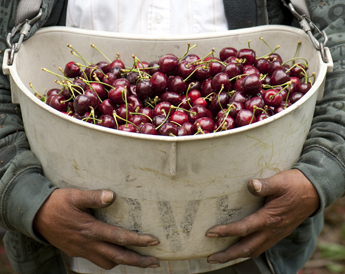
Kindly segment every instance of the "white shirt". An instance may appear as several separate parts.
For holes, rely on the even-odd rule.
[[[125,0],[69,0],[68,5],[66,25],[70,27],[116,32],[153,35],[162,34],[188,34],[208,32],[226,31],[228,28],[222,0]],[[80,273],[107,274],[187,274],[202,273],[223,268],[244,260],[241,259],[224,264],[208,264],[206,259],[189,260],[179,261],[161,261],[161,266],[156,269],[144,269],[122,265],[108,271],[102,269],[82,258],[68,258],[66,262],[67,266],[74,271]]]

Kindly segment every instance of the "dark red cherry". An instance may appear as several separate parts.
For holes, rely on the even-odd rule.
[[[153,135],[158,135],[158,133],[153,124],[151,123],[145,123],[141,128],[139,132],[141,133]]]
[[[252,49],[247,48],[243,48],[238,51],[236,56],[238,59],[242,59],[244,61],[244,65],[245,64],[253,65],[256,60],[256,54],[254,50]]]
[[[195,132],[199,130],[200,128],[203,131],[213,132],[215,123],[214,124],[214,120],[208,117],[201,117],[196,120],[193,125],[193,129]]]
[[[229,101],[230,103],[235,101],[240,102],[244,104],[247,100],[247,96],[245,95],[243,91],[238,91],[234,93],[231,97]]]
[[[133,72],[129,72],[126,76],[127,81],[128,80],[131,85],[135,85],[138,79],[139,73],[137,72],[131,71]]]
[[[199,56],[195,54],[187,54],[182,60],[190,63],[193,62],[200,60]]]
[[[261,112],[262,114],[262,109],[264,108],[265,104],[263,99],[259,97],[255,96],[246,101],[244,105],[245,109],[252,111],[250,112],[255,114],[255,116],[260,114]],[[260,109],[257,109],[258,108]]]
[[[90,89],[94,91],[98,95],[101,100],[103,100],[107,98],[107,93],[104,87],[101,83],[97,82],[92,82],[90,85]]]
[[[267,89],[263,94],[263,99],[266,105],[272,106],[275,107],[279,106],[283,100],[283,97],[280,92],[274,89]]]
[[[118,80],[118,78],[123,78],[122,68],[119,66],[113,66],[115,67],[111,67],[109,71],[109,72],[114,74]]]
[[[77,95],[73,103],[74,110],[79,114],[84,114],[85,112],[90,110],[91,102],[90,98],[88,96],[81,94],[79,95]]]
[[[225,91],[225,92],[229,91],[232,87],[230,80],[229,82],[229,77],[227,73],[223,72],[220,72],[212,78],[211,83],[212,88],[214,92]]]
[[[161,95],[161,99],[162,101],[166,101],[175,106],[178,106],[182,101],[182,97],[178,93],[169,91],[167,92],[166,92]]]
[[[256,60],[254,64],[257,69],[263,74],[266,74],[270,72],[271,71],[270,68],[270,61],[268,59],[264,58],[260,58]]]
[[[125,69],[125,64],[120,59],[116,59],[110,63],[110,68],[117,67],[115,66],[122,68],[120,69]]]
[[[164,124],[158,129],[158,131],[160,135],[171,136],[177,136],[178,134],[178,129],[177,125],[176,125],[172,123],[168,122]]]
[[[136,111],[137,109],[141,109],[143,106],[143,105],[140,99],[135,95],[129,95],[127,99],[127,103]]]
[[[154,92],[152,87],[152,83],[147,79],[140,79],[136,85],[136,92],[139,99],[144,100],[150,97],[154,96]]]
[[[96,81],[102,81],[103,78],[105,74],[104,73],[96,64],[92,64],[90,65],[84,69],[86,76],[89,80]]]
[[[223,61],[230,57],[231,56],[236,56],[237,54],[237,49],[236,49],[232,47],[226,47],[222,49],[221,50],[219,54],[220,60]]]
[[[79,66],[78,66],[76,62],[72,61],[70,62],[69,62],[65,65],[64,72],[65,76],[69,78],[74,78],[79,76],[81,71]]]
[[[152,84],[152,88],[154,92],[156,95],[160,95],[166,91],[168,84],[168,79],[166,75],[164,73],[160,72],[155,72],[150,79],[150,81]]]
[[[108,73],[110,69],[110,65],[109,62],[103,61],[98,62],[96,65],[105,73],[103,74],[107,74]]]
[[[84,95],[88,97],[89,97],[90,101],[90,106],[95,109],[100,103],[100,101],[98,97],[94,91],[90,89],[86,89],[88,90],[85,90]]]
[[[109,72],[106,74],[105,75],[102,80],[102,82],[106,84],[105,87],[108,88],[109,88],[109,84],[110,86],[117,78],[115,74],[111,72]]]
[[[243,92],[247,95],[255,95],[260,92],[261,87],[262,83],[259,75],[253,74],[246,76],[243,80],[241,85],[242,89]]]
[[[183,94],[187,89],[187,84],[186,84],[181,76],[171,76],[169,77],[168,86],[168,90],[174,92],[178,93],[179,94]]]
[[[173,54],[166,54],[160,58],[158,62],[160,67],[160,71],[163,73],[168,74],[174,73],[177,68],[179,61],[177,57]]]
[[[153,117],[152,119],[152,123],[156,128],[162,124],[166,122],[167,122],[167,118],[166,116],[162,114],[163,115],[158,115]]]
[[[211,77],[212,77],[221,72],[222,72],[222,70],[225,66],[219,62],[210,62],[209,65],[210,73]]]
[[[269,61],[272,61],[277,60],[282,63],[283,61],[281,57],[278,53],[270,53],[268,57]]]
[[[114,120],[113,116],[109,115],[103,115],[98,118],[99,121],[97,121],[97,125],[98,125],[110,128],[116,128],[115,118]]]
[[[205,97],[212,93],[213,93],[212,83],[211,79],[207,79],[203,81],[201,85],[200,92],[203,97]]]
[[[108,98],[115,104],[121,104],[126,102],[128,97],[129,97],[129,91],[125,86],[121,85],[116,85],[116,86],[108,91]]]
[[[235,119],[231,116],[227,115],[229,116],[224,116],[217,119],[216,126],[218,130],[216,131],[220,131],[232,129],[236,127],[236,123]]]
[[[189,121],[188,116],[185,112],[181,111],[176,111],[171,115],[170,120],[172,122],[174,122],[180,125],[182,125],[184,123]]]
[[[99,111],[101,115],[113,115],[113,111],[116,109],[116,105],[109,99],[104,99],[98,106],[98,111]]]
[[[234,118],[235,118],[238,112],[242,109],[244,109],[244,103],[242,103],[238,101],[234,101],[230,103],[230,109],[231,109],[229,113],[230,116]]]
[[[218,93],[215,93],[212,99],[208,109],[215,115],[222,109],[227,109],[227,106],[229,102],[230,97],[228,93],[226,92],[222,92]]]
[[[172,114],[173,112],[173,111],[172,107],[170,103],[165,101],[162,101],[155,106],[153,110],[153,116],[162,115],[167,116]]]
[[[137,132],[137,128],[133,125],[129,123],[125,124],[123,124],[119,126],[118,130],[119,130],[127,132]]]
[[[185,79],[186,78],[192,74],[195,68],[194,65],[186,61],[182,61],[178,64],[177,71],[177,75],[178,75]]]
[[[188,115],[187,113],[190,122],[193,123],[199,118],[203,117],[207,117],[208,115],[207,109],[203,106],[201,105],[196,105],[189,109]]]
[[[292,92],[294,93],[290,94],[289,99],[289,101],[293,104],[295,103],[304,96],[304,94],[299,92]]]
[[[228,74],[229,78],[230,79],[231,79],[241,74],[241,67],[236,63],[228,63],[224,68],[223,66],[222,72],[224,72]]]
[[[284,69],[280,68],[274,70],[271,75],[271,84],[272,86],[281,85],[289,81],[290,80],[290,76],[288,75]]]
[[[235,121],[236,119],[236,125],[240,127],[243,126],[251,124],[255,122],[256,122],[256,118],[251,111],[247,109],[242,109],[244,110],[240,110],[237,115]]]
[[[152,75],[157,72],[160,72],[159,62],[157,61],[151,61],[148,65],[148,72],[151,76]]]
[[[311,83],[310,82],[306,83],[305,82],[301,82],[297,84],[296,87],[296,91],[300,93],[305,94],[309,91],[311,87]]]
[[[195,70],[194,75],[197,80],[202,81],[211,77],[211,72],[209,67],[203,64],[199,65],[198,65]]]
[[[47,103],[52,107],[57,110],[62,112],[66,112],[68,104],[67,105],[66,99],[64,96],[56,94],[51,94],[47,99]]]

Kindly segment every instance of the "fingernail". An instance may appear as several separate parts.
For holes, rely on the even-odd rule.
[[[255,179],[253,181],[253,185],[256,192],[260,192],[262,188],[262,185],[260,181]]]
[[[159,244],[161,242],[158,240],[154,240],[150,242],[149,241],[148,246],[154,246]]]
[[[148,268],[157,268],[161,266],[159,265],[156,264],[148,266]]]
[[[208,232],[207,234],[206,232],[206,237],[213,238],[217,238],[220,236],[218,234],[210,232]]]
[[[114,197],[114,196],[113,192],[109,191],[103,191],[102,194],[101,199],[104,204],[108,204],[112,202]]]
[[[213,260],[208,261],[209,264],[218,264],[220,262]]]

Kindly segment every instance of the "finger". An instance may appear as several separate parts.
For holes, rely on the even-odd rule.
[[[271,237],[267,233],[257,232],[259,233],[254,233],[243,238],[242,238],[237,242],[225,250],[211,255],[207,259],[207,261],[212,264],[217,263],[223,263],[240,258],[250,258],[259,256],[261,254],[266,250],[271,247],[271,242],[267,240]]]
[[[125,248],[120,246],[113,245],[109,243],[104,243],[100,251],[104,258],[118,265],[122,265],[135,266],[143,268],[155,268],[160,266],[159,260],[157,258],[150,256],[143,256],[136,252]]]
[[[267,196],[274,195],[274,196],[278,195],[283,192],[284,186],[283,182],[281,181],[280,180],[278,184],[276,179],[271,181],[268,177],[268,179],[253,179],[249,181],[247,185],[249,192],[256,196],[264,197]]]
[[[110,270],[115,267],[119,265],[118,264],[102,256],[98,253],[94,254],[93,253],[91,257],[89,254],[84,258],[86,259],[98,266],[106,270]]]
[[[115,201],[116,196],[114,192],[113,191],[105,190],[89,190],[85,191],[74,189],[72,189],[70,194],[70,198],[74,206],[78,208],[86,208],[95,209],[108,207],[110,205]]]
[[[136,232],[123,229],[123,228],[111,225],[97,220],[93,227],[93,229],[96,238],[102,241],[111,243],[122,246],[138,246],[142,247],[158,245],[160,242],[158,238],[150,234],[140,234]]]
[[[216,225],[210,228],[206,233],[206,237],[215,238],[236,236],[243,237],[253,233],[265,227],[269,226],[273,226],[279,222],[280,218],[276,216],[271,216],[266,214],[264,207],[256,212],[248,216],[237,222],[225,224],[226,225]]]

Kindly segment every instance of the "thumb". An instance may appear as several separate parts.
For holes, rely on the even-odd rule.
[[[88,208],[92,209],[105,208],[109,206],[115,201],[116,195],[113,191],[107,190],[75,190],[77,191],[73,191],[72,198],[72,200],[75,206],[79,208]]]
[[[272,176],[271,178],[265,179],[252,179],[248,182],[247,187],[250,193],[256,196],[265,197],[265,196],[276,195],[281,191],[281,187],[279,187],[279,183],[278,185],[275,180],[271,180]]]

